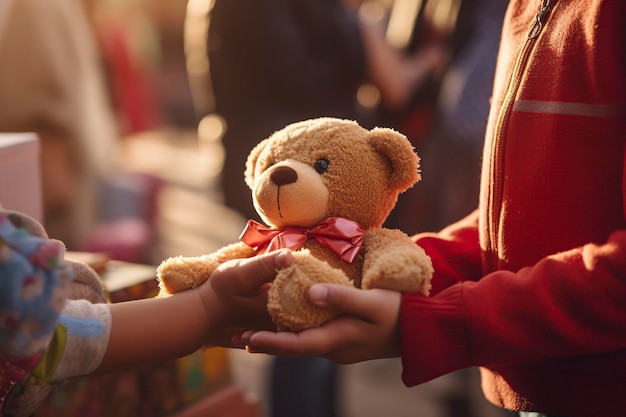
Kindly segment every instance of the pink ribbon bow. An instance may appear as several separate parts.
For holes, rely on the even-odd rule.
[[[308,229],[297,227],[288,227],[284,229],[273,229],[250,219],[240,237],[241,241],[254,248],[260,253],[265,253],[284,248],[295,250],[300,249],[308,237],[312,237],[351,264],[362,249],[363,227],[354,221],[339,217],[331,217]]]

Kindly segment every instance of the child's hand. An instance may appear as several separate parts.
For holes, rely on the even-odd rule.
[[[267,286],[275,277],[276,271],[289,265],[293,259],[290,251],[279,251],[247,259],[231,261],[220,266],[203,286],[162,297],[109,304],[112,322],[108,348],[97,371],[103,372],[154,363],[187,355],[207,344],[225,346],[244,347],[231,341],[232,337],[240,334],[245,329],[274,329],[266,309],[267,298]]]
[[[202,300],[207,315],[213,323],[213,329],[210,333],[208,344],[231,347],[245,347],[239,343],[239,335],[246,329],[263,330],[271,330],[275,329],[267,311],[267,292],[271,281],[275,278],[277,270],[289,266],[292,261],[292,255],[290,251],[280,251],[245,259],[234,260],[223,264],[212,274],[210,278],[201,288]]]
[[[317,284],[311,288],[310,299],[316,305],[337,310],[346,314],[321,326],[298,333],[261,331],[257,332],[247,331],[242,336],[241,342],[247,345],[247,349],[252,352],[261,352],[284,356],[321,356],[343,364],[355,363],[361,361],[399,356],[398,316],[401,300],[401,293],[393,291],[378,289],[365,290],[328,284]]]

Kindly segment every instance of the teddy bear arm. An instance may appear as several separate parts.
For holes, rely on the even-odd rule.
[[[361,287],[366,289],[371,288],[383,288],[406,292],[417,292],[428,294],[430,290],[430,282],[433,272],[432,262],[423,249],[412,241],[409,236],[399,230],[380,228],[367,230],[364,239],[365,252],[362,283]]]
[[[199,286],[205,282],[220,264],[233,259],[252,257],[255,253],[254,249],[240,242],[237,242],[221,248],[210,254],[192,257],[178,256],[167,259],[161,263],[157,269],[157,278],[160,289],[159,296],[175,293]]]

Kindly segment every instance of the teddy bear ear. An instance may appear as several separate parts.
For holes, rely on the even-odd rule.
[[[248,187],[252,190],[254,185],[254,174],[256,163],[261,153],[268,143],[270,138],[267,138],[258,143],[251,151],[247,157],[244,175],[244,180]]]
[[[410,188],[421,179],[419,162],[419,158],[407,137],[397,131],[387,128],[375,128],[370,131],[369,142],[377,152],[387,159],[391,167],[391,172],[389,180],[391,187],[397,188],[400,192],[404,192]]]

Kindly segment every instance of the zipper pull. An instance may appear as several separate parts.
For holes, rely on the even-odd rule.
[[[543,28],[544,23],[549,10],[550,4],[550,0],[542,0],[541,4],[540,9],[536,15],[532,26],[528,34],[528,39],[532,40],[536,39],[539,35]]]

